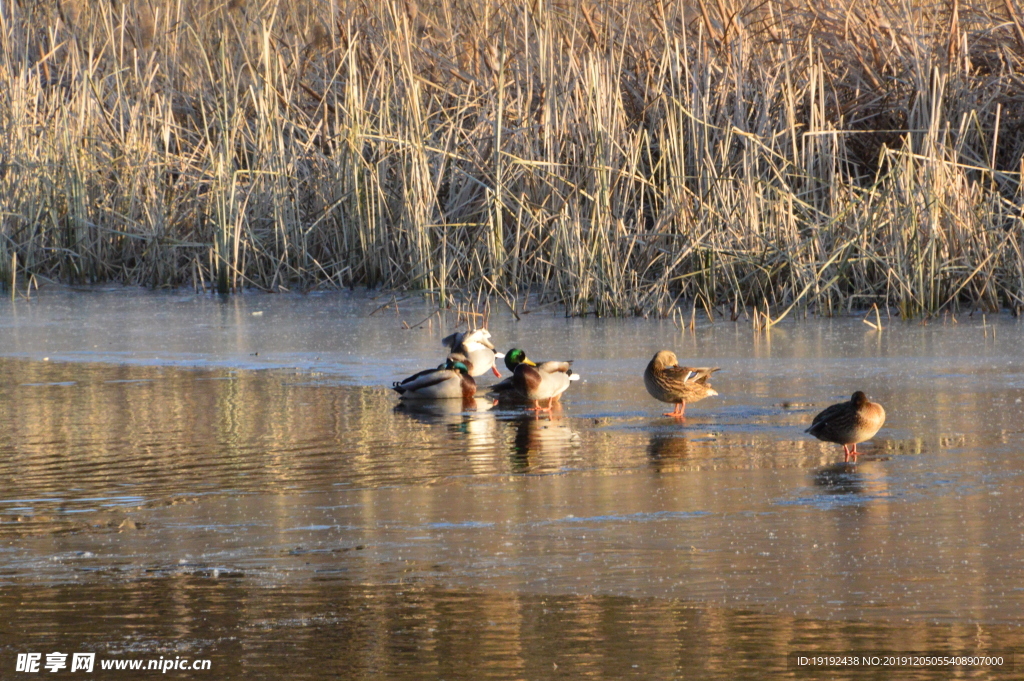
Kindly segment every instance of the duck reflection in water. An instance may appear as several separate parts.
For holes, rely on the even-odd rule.
[[[826,495],[857,495],[866,501],[879,502],[891,497],[885,466],[880,465],[875,461],[852,465],[842,462],[834,463],[814,472],[814,483]]]
[[[864,480],[855,466],[851,466],[843,462],[828,465],[814,473],[814,484],[822,489],[828,494],[840,495],[849,494],[863,494],[865,486]]]
[[[492,451],[497,438],[497,423],[494,412],[490,411],[493,405],[491,399],[481,398],[468,398],[463,400],[414,401],[401,402],[394,409],[394,413],[400,413],[419,423],[434,426],[444,426],[447,432],[453,435],[457,441],[465,444],[472,451]]]
[[[570,426],[567,419],[562,418],[562,406],[556,402],[549,417],[539,419],[533,414],[524,414],[511,421],[514,435],[509,454],[515,472],[526,472],[537,465],[536,456],[544,456],[545,466],[557,468],[562,465],[570,452],[579,445],[579,436]]]
[[[493,404],[491,400],[484,398],[469,397],[461,400],[409,401],[399,402],[394,408],[394,412],[404,414],[416,421],[427,424],[458,424],[468,419],[474,418],[474,414],[486,412],[492,408]]]
[[[681,469],[691,453],[691,443],[688,438],[678,434],[658,433],[651,436],[647,450],[650,462],[654,469],[660,472]]]

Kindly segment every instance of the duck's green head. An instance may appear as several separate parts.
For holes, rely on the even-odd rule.
[[[446,363],[446,369],[452,369],[457,370],[461,373],[467,375],[469,374],[469,369],[467,365],[461,361],[449,359]]]
[[[466,355],[460,352],[453,352],[448,355],[444,368],[451,369],[457,369],[466,373],[472,373],[473,365]],[[461,366],[454,366],[457,364]]]
[[[506,366],[509,370],[514,372],[516,367],[520,364],[525,364],[531,366],[537,366],[534,362],[528,359],[524,350],[516,348],[513,348],[506,353],[504,360]]]

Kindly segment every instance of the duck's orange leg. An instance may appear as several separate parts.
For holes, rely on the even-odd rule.
[[[685,418],[685,401],[680,403],[676,403],[674,411],[662,414],[666,416],[671,416],[677,418]]]
[[[539,418],[540,412],[546,412],[550,415],[553,410],[552,398],[549,397],[547,406],[543,407],[539,406],[539,400],[534,400],[534,406],[528,409],[531,411],[534,411],[536,416]]]

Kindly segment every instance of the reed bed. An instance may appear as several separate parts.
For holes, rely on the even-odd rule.
[[[272,0],[24,1],[0,3],[0,282],[121,282],[163,287],[188,285],[222,292],[364,286],[433,291],[445,302],[465,295],[498,294],[516,309],[529,292],[572,313],[670,315],[683,306],[738,313],[755,305],[773,323],[793,309],[829,314],[878,305],[912,316],[954,309],[1024,308],[1024,229],[1021,188],[1024,142],[1024,37],[1019,0],[920,3],[855,0],[607,0]]]

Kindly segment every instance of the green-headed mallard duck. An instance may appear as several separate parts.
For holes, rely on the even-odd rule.
[[[676,404],[674,410],[663,415],[684,418],[686,404],[698,401],[707,397],[718,395],[708,382],[709,376],[720,368],[679,367],[676,355],[672,351],[664,350],[658,352],[649,363],[644,373],[644,380],[647,390],[654,398],[664,402]]]
[[[476,383],[469,374],[469,368],[465,363],[449,358],[441,367],[420,372],[393,384],[393,389],[400,394],[401,399],[461,399],[466,400],[472,398],[476,391]]]
[[[885,420],[885,410],[880,404],[869,401],[864,392],[856,391],[848,401],[829,406],[814,417],[811,427],[804,431],[823,441],[842,445],[844,449],[844,462],[848,462],[851,457],[855,463],[858,455],[856,445],[870,439],[879,431]]]
[[[511,377],[491,387],[491,393],[504,398],[513,394],[533,402],[532,411],[551,411],[554,403],[558,402],[562,393],[567,390],[572,381],[579,379],[579,375],[572,372],[570,361],[548,361],[537,364],[527,358],[525,351],[513,347],[504,356],[506,367],[514,373]],[[547,407],[539,407],[540,400],[547,400]]]
[[[469,359],[470,375],[474,377],[482,375],[491,370],[495,376],[501,377],[495,365],[495,359],[503,357],[501,353],[496,352],[494,345],[489,340],[491,336],[487,329],[481,328],[468,332],[457,332],[446,337],[442,340],[442,344],[453,353],[460,353]]]

